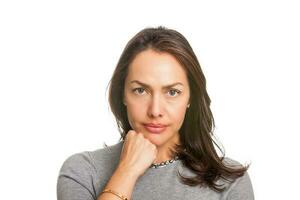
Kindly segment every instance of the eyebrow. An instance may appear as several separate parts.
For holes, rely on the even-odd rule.
[[[145,83],[143,83],[137,80],[134,80],[129,83],[137,83],[145,87],[150,88],[152,87],[150,86]],[[183,84],[179,82],[178,82],[168,85],[162,87],[165,88],[169,88],[176,85],[182,85],[183,87]]]

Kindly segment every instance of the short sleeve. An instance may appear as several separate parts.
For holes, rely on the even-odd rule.
[[[248,173],[246,171],[245,174],[241,177],[238,178],[233,182],[225,193],[222,199],[227,200],[254,200],[254,194],[252,184]]]
[[[96,172],[89,154],[87,151],[82,153],[78,153],[73,155],[66,159],[61,168],[59,174],[57,182],[57,200],[92,200],[96,199],[96,193],[94,187],[93,180],[93,176],[94,178]]]

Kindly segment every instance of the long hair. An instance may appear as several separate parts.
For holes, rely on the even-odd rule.
[[[124,140],[128,131],[132,129],[127,118],[127,111],[123,101],[125,79],[127,75],[129,66],[137,54],[145,50],[150,49],[159,52],[165,52],[173,55],[186,71],[190,88],[190,106],[186,112],[184,121],[179,131],[180,144],[176,144],[174,149],[170,150],[172,156],[177,155],[182,161],[183,165],[193,171],[197,175],[194,177],[185,177],[179,174],[183,183],[192,186],[200,185],[201,186],[208,186],[218,192],[222,192],[225,188],[215,182],[220,178],[230,181],[233,181],[244,174],[249,166],[234,166],[226,165],[224,161],[225,153],[215,141],[213,135],[215,124],[213,116],[210,107],[211,102],[206,89],[206,80],[196,56],[186,38],[180,32],[160,26],[156,28],[146,28],[137,33],[127,44],[120,57],[110,82],[109,93],[109,102],[111,110],[115,117],[121,137],[120,141]],[[215,149],[215,145],[219,149],[222,155],[220,157]]]

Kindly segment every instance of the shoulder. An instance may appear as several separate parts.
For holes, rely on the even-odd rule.
[[[68,157],[63,163],[60,169],[57,181],[57,196],[59,200],[64,199],[80,199],[78,195],[79,193],[83,198],[81,199],[96,199],[96,195],[99,189],[107,180],[114,169],[114,164],[118,161],[119,153],[123,144],[121,143],[105,147],[92,151],[85,151],[73,154]]]
[[[224,157],[223,162],[226,166],[235,167],[240,167],[243,165],[241,163],[233,159],[228,157]]]
[[[220,181],[222,182],[226,185],[225,189],[223,193],[223,199],[246,199],[253,200],[254,196],[253,189],[250,177],[248,171],[246,171],[243,175],[237,178],[231,182],[224,180]],[[243,167],[243,165],[239,162],[233,159],[226,157],[223,159],[223,163],[227,166],[232,168],[236,168]]]
[[[116,161],[119,155],[119,154],[122,147],[122,142],[117,143],[117,144],[97,149],[98,150],[90,151],[85,151],[76,153],[71,155],[64,161],[60,170],[60,176],[63,175],[73,176],[80,177],[94,174],[98,173],[99,169],[100,168],[104,168],[106,163],[110,165]]]
[[[124,141],[121,141],[117,143],[116,144],[104,147],[105,148],[98,149],[94,151],[89,152],[91,158],[94,162],[95,166],[99,166],[99,167],[107,165],[114,165],[118,164]]]
[[[63,163],[60,170],[58,179],[65,177],[65,178],[69,178],[77,181],[86,182],[86,177],[90,177],[88,176],[96,173],[96,171],[94,168],[93,160],[91,159],[90,152],[86,151],[84,152],[76,153],[68,157]]]

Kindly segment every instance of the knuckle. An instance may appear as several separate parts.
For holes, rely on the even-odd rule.
[[[132,130],[131,130],[127,133],[129,136],[134,135],[135,132]]]
[[[137,133],[138,136],[142,138],[144,138],[144,135],[141,133]]]

